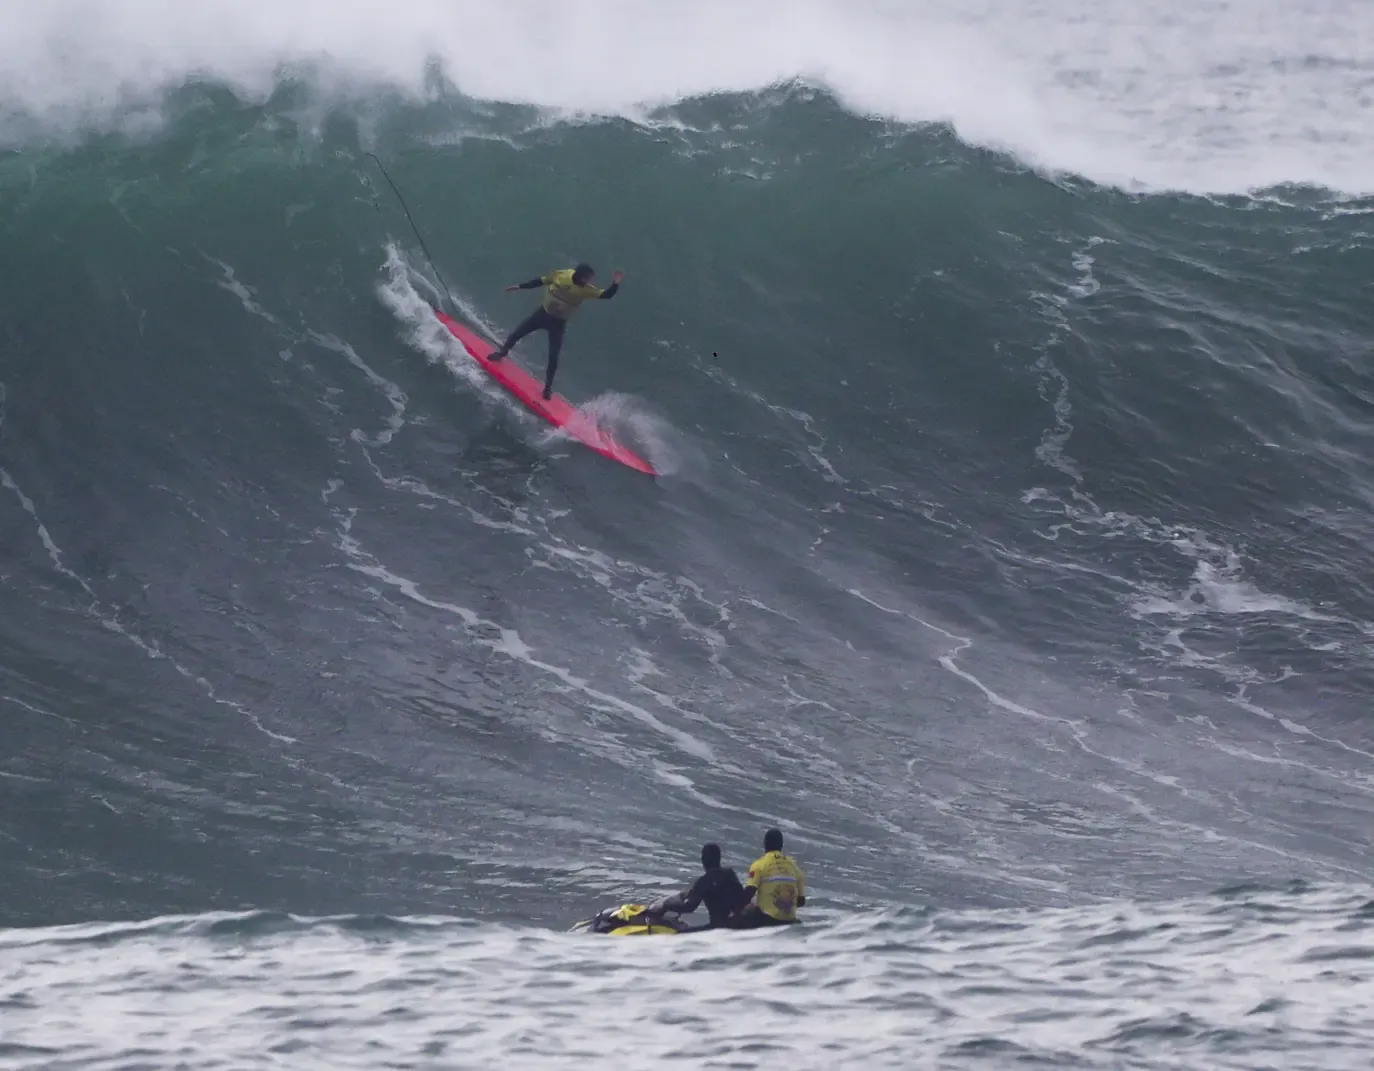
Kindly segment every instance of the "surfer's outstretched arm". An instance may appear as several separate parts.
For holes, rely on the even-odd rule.
[[[512,292],[525,289],[533,289],[544,285],[544,278],[536,278],[526,282],[505,287],[505,292]]]
[[[599,294],[599,299],[608,300],[614,297],[618,291],[619,286],[624,277],[624,271],[616,271],[613,275],[613,280],[611,285]]]

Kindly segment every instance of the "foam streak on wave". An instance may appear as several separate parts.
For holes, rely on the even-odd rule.
[[[482,618],[467,607],[429,597],[423,594],[416,583],[393,573],[366,553],[351,532],[352,520],[350,516],[341,519],[340,547],[348,557],[350,568],[373,578],[398,591],[408,598],[431,609],[456,616],[469,632],[481,638],[477,641],[492,650],[553,676],[561,683],[616,711],[631,716],[675,743],[679,749],[697,759],[710,762],[714,757],[709,745],[682,730],[667,725],[643,708],[596,689],[587,681],[574,675],[571,670],[538,660],[516,631]]]
[[[294,738],[274,731],[265,725],[258,715],[240,703],[221,697],[211,682],[187,667],[168,653],[155,641],[147,640],[121,622],[118,611],[105,606],[88,580],[68,566],[62,550],[43,521],[34,502],[22,489],[7,469],[0,467],[0,486],[11,493],[32,522],[38,537],[56,572],[76,584],[90,601],[84,611],[104,628],[125,638],[150,659],[167,661],[180,676],[195,683],[212,702],[232,709],[245,717],[261,732],[279,742],[291,744],[298,742]],[[0,382],[0,427],[3,427],[6,387]]]

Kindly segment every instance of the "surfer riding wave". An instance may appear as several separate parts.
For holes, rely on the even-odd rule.
[[[583,302],[596,299],[608,300],[614,297],[624,276],[623,271],[615,271],[611,287],[602,289],[593,285],[595,274],[592,266],[584,262],[571,269],[555,271],[525,282],[506,287],[506,293],[545,286],[545,293],[541,305],[514,329],[499,348],[490,354],[490,361],[501,361],[519,340],[536,331],[543,330],[548,334],[548,356],[543,395],[545,400],[550,400],[567,321]]]

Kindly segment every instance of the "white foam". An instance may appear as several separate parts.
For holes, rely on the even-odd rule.
[[[725,370],[718,360],[696,362],[700,371],[729,390],[746,398],[767,410],[782,421],[789,421],[798,425],[806,438],[805,449],[809,464],[827,482],[844,486],[848,483],[822,451],[827,439],[816,427],[815,418],[801,410],[773,403],[762,394],[738,381]]]
[[[645,401],[632,395],[607,391],[577,406],[597,427],[608,432],[619,442],[637,451],[651,463],[659,476],[678,475],[689,461],[692,471],[705,469],[705,459],[700,450],[689,445],[682,434],[666,419],[653,411]]]
[[[257,300],[257,291],[243,283],[237,278],[234,268],[227,263],[209,255],[201,254],[220,269],[224,277],[217,285],[237,297],[245,311],[262,319],[275,326],[280,326],[280,322]]]
[[[1299,601],[1263,591],[1253,583],[1241,578],[1242,565],[1237,554],[1230,552],[1224,565],[1218,566],[1207,560],[1199,560],[1194,568],[1193,582],[1184,593],[1176,598],[1157,593],[1138,599],[1133,606],[1134,613],[1140,616],[1163,615],[1177,617],[1186,617],[1203,614],[1236,615],[1259,614],[1282,614],[1316,622],[1335,622],[1343,620],[1320,612]]]
[[[10,492],[33,523],[36,534],[56,572],[76,584],[90,601],[83,612],[107,630],[121,636],[153,660],[165,660],[180,676],[195,683],[212,702],[232,709],[241,714],[267,736],[285,743],[298,743],[295,738],[278,733],[268,728],[254,712],[237,702],[220,697],[210,681],[185,666],[164,651],[156,641],[149,641],[127,627],[119,618],[118,610],[106,607],[88,580],[67,566],[63,552],[40,516],[35,504],[6,469],[0,467],[0,487]],[[0,427],[4,421],[5,386],[0,382]]]
[[[937,665],[979,690],[991,705],[1025,718],[1069,726],[1078,725],[1073,719],[1045,714],[1001,695],[959,664],[958,657],[973,646],[972,638],[960,636],[909,612],[884,606],[857,589],[851,588],[846,592],[884,613],[906,618],[954,643],[953,649],[936,657]]]
[[[370,577],[399,592],[407,598],[430,609],[456,617],[476,643],[554,678],[571,690],[581,693],[601,707],[635,719],[674,743],[682,752],[702,761],[714,761],[714,753],[709,745],[681,729],[668,725],[643,708],[595,688],[588,680],[578,677],[569,669],[546,662],[536,657],[534,651],[517,632],[482,617],[468,607],[424,594],[416,582],[393,572],[366,551],[351,531],[353,514],[339,514],[340,526],[339,546],[348,559],[349,568]]]
[[[605,589],[612,598],[627,605],[643,618],[655,617],[675,622],[684,634],[700,642],[711,654],[711,663],[716,664],[726,645],[725,631],[730,627],[729,604],[713,602],[698,583],[684,576],[672,576],[626,559],[615,558],[598,549],[572,544],[551,533],[552,542],[541,543],[539,548],[545,556],[542,560],[529,551],[531,562],[550,568],[562,568]],[[710,625],[699,624],[685,611],[684,606],[693,606],[715,618]]]
[[[404,5],[348,4],[320,0],[8,0],[0,17],[0,138],[14,142],[39,128],[63,134],[115,126],[140,130],[156,125],[163,91],[195,77],[222,81],[249,98],[263,100],[284,77],[307,73],[331,95],[361,97],[384,85],[422,99],[432,95],[435,63],[469,96],[590,114],[643,117],[646,108],[719,91],[752,91],[795,79],[826,86],[853,110],[905,122],[946,121],[971,143],[1009,150],[1034,165],[1113,184],[1227,193],[1295,181],[1352,192],[1374,191],[1374,100],[1366,90],[1374,7],[1365,0],[1204,0],[1183,6],[1168,0],[924,0],[701,0],[688,6],[604,0],[584,16],[568,20],[543,4],[481,0],[414,0]]]

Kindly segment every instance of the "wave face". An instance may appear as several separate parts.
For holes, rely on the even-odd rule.
[[[487,963],[610,902],[660,893],[687,879],[704,839],[744,867],[776,823],[812,877],[819,926],[798,948],[808,1009],[829,1008],[827,932],[901,1008],[927,1000],[873,941],[924,950],[929,913],[976,930],[1030,913],[1050,931],[1109,900],[1137,913],[1184,902],[1200,980],[1229,963],[1192,899],[1240,883],[1367,899],[1374,824],[1374,546],[1371,542],[1374,318],[1367,289],[1374,238],[1366,140],[1368,61],[1352,55],[1367,9],[1289,5],[1266,20],[1207,3],[1182,16],[1100,3],[1091,18],[1038,8],[795,5],[606,11],[558,35],[533,10],[415,3],[403,13],[205,2],[190,13],[150,2],[31,6],[4,15],[0,179],[0,765],[0,941],[29,941],[33,928],[236,912],[439,918]],[[548,433],[457,352],[429,308],[445,296],[474,327],[499,336],[533,304],[501,287],[582,258],[629,274],[621,295],[578,314],[557,385],[652,458],[665,476],[651,481]],[[1270,1040],[1318,1066],[1349,1066],[1295,1026]],[[431,266],[369,152],[385,160],[435,258]],[[313,924],[272,931],[275,952],[331,939]],[[406,926],[368,937],[402,955]],[[1163,989],[1133,1018],[1167,1020]],[[995,1016],[1015,1017],[1018,997],[989,993]],[[537,957],[510,967],[511,985],[538,975]],[[975,1041],[934,1031],[923,1052]],[[538,337],[516,358],[542,368]]]

